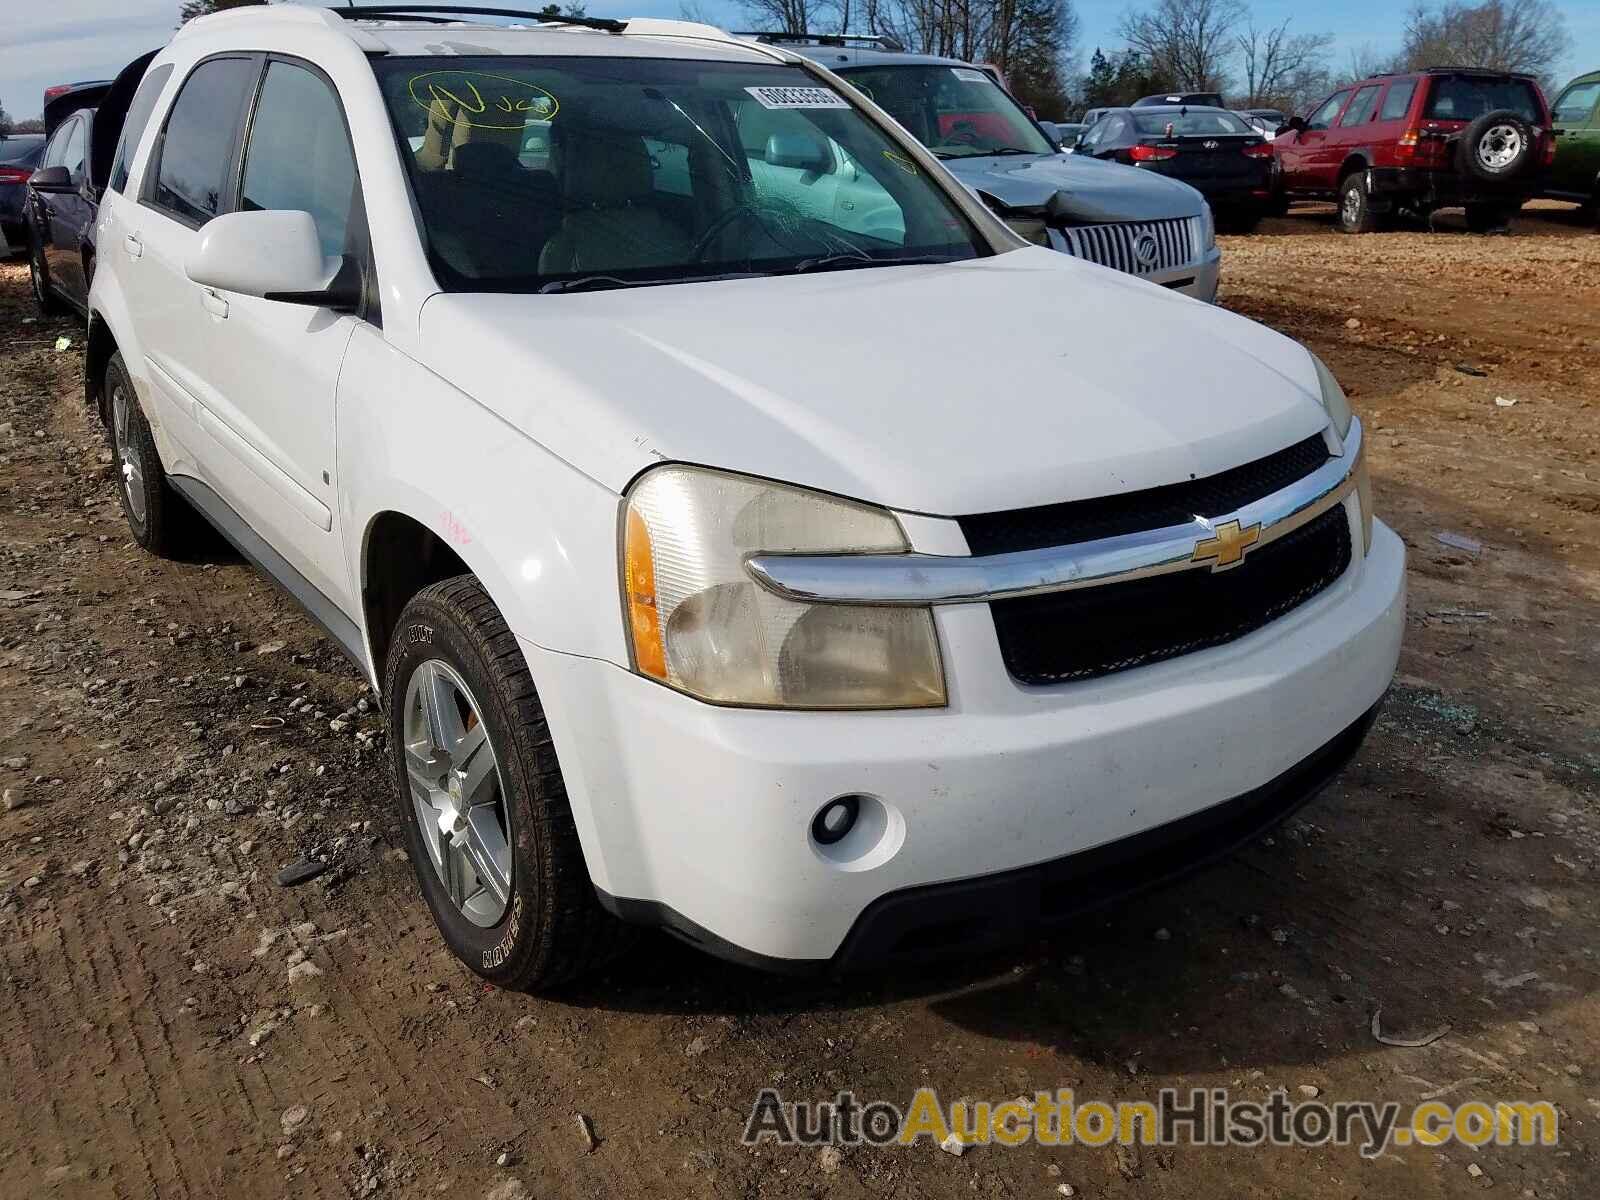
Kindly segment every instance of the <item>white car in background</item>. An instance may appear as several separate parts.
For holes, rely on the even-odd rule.
[[[1360,426],[1330,372],[1301,345],[1236,315],[1018,239],[892,120],[802,57],[682,22],[531,17],[526,27],[454,26],[288,5],[243,8],[189,22],[154,60],[133,103],[100,212],[86,380],[117,450],[121,498],[135,538],[153,553],[178,553],[198,512],[304,605],[379,692],[389,723],[396,794],[420,888],[449,946],[472,970],[503,986],[553,985],[617,954],[630,924],[658,925],[711,952],[785,971],[888,965],[1056,929],[1088,905],[1193,866],[1267,827],[1315,793],[1357,750],[1395,669],[1404,612],[1403,547],[1373,515]],[[851,190],[811,191],[829,144],[856,164]],[[537,122],[550,147],[521,162]]]

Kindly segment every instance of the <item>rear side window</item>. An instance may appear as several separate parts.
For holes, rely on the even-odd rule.
[[[1390,121],[1403,119],[1409,111],[1416,87],[1416,79],[1393,81],[1384,99],[1380,115],[1381,121]]]
[[[74,122],[58,127],[52,134],[46,146],[41,162],[42,167],[58,166],[63,165],[68,141],[71,135],[71,126]]]
[[[157,175],[150,199],[157,206],[189,224],[199,225],[224,210],[224,191],[229,172],[239,118],[247,94],[256,77],[257,63],[250,59],[213,59],[198,65],[185,82],[170,112],[158,154]]]
[[[335,94],[322,78],[301,66],[274,60],[269,66],[255,112],[244,162],[241,207],[245,211],[265,209],[307,211],[316,223],[324,257],[344,255],[351,218],[359,202],[356,167],[343,113]]]
[[[1339,122],[1341,128],[1359,125],[1369,120],[1375,108],[1380,88],[1377,84],[1361,88]]]
[[[1600,98],[1600,79],[1571,86],[1558,100],[1553,110],[1553,120],[1565,124],[1580,124],[1588,120],[1593,113]]]
[[[126,186],[131,167],[131,159],[153,114],[156,103],[174,68],[171,64],[165,64],[145,74],[128,108],[113,160],[107,187],[121,193]]]
[[[1442,76],[1435,79],[1423,115],[1425,119],[1471,121],[1492,111],[1510,110],[1531,123],[1538,124],[1542,118],[1534,85],[1526,80],[1464,76]]]

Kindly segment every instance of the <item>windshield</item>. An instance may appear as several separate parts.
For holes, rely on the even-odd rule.
[[[1215,110],[1192,110],[1185,112],[1166,110],[1154,112],[1135,111],[1133,115],[1139,134],[1146,136],[1179,137],[1251,134],[1255,132],[1244,120],[1230,112]]]
[[[1470,121],[1491,111],[1510,110],[1537,125],[1542,119],[1537,96],[1531,81],[1508,78],[1488,78],[1468,76],[1442,76],[1436,78],[1423,115],[1424,119]]]
[[[880,105],[936,155],[946,159],[1011,153],[1054,154],[1056,150],[1015,102],[984,70],[938,65],[906,65],[848,69],[839,73]]]
[[[401,144],[439,282],[449,290],[556,291],[971,258],[988,251],[953,201],[900,147],[845,99],[796,66],[584,56],[535,58],[404,58],[374,63]]]

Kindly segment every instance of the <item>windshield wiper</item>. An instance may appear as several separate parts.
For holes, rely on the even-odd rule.
[[[832,254],[805,259],[777,274],[798,274],[828,270],[909,265],[924,265],[950,263],[961,260],[932,255],[903,257],[875,258],[852,254]]]
[[[555,280],[542,285],[537,290],[538,294],[547,294],[655,286],[683,283],[725,280],[759,277],[762,272],[741,271],[735,272],[701,275],[691,275],[663,278],[629,279],[608,275],[592,275],[566,280]]]
[[[996,149],[973,149],[959,153],[942,150],[934,150],[930,151],[935,157],[941,160],[960,159],[975,157],[1015,155],[1032,155],[1039,152],[1016,147],[1003,147]]]

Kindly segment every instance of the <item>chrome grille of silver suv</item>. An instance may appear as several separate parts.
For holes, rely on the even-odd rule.
[[[1065,237],[1070,253],[1093,262],[1132,274],[1150,274],[1187,265],[1198,257],[1195,251],[1196,223],[1191,217],[1151,221],[1063,227],[1058,231]]]

